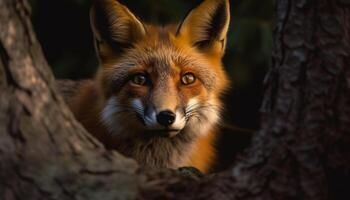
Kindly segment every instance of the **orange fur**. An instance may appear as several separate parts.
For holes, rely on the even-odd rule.
[[[195,145],[196,149],[191,156],[191,161],[190,166],[194,166],[201,171],[206,173],[211,171],[216,158],[215,159],[216,152],[213,146],[213,143],[215,143],[216,135],[217,134],[214,130],[213,132],[211,132],[206,136],[198,140]]]

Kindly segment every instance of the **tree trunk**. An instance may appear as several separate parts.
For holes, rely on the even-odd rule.
[[[115,152],[108,152],[77,123],[54,87],[54,79],[44,58],[31,26],[30,20],[30,10],[25,0],[0,0],[0,188],[0,199],[8,200],[17,199],[37,200],[46,199],[190,199],[350,199],[349,184],[350,158],[350,4],[344,0],[332,1],[276,0],[275,46],[273,57],[273,65],[266,77],[266,93],[263,101],[261,130],[255,134],[250,148],[231,170],[222,173],[201,178],[184,175],[173,170],[156,170],[140,168],[135,161],[126,158]]]

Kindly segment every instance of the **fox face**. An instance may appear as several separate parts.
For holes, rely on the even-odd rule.
[[[157,133],[161,136],[167,136],[172,137],[179,133],[186,128],[186,132],[190,131],[194,134],[205,134],[210,125],[217,122],[219,113],[220,105],[216,93],[219,86],[218,74],[211,66],[210,62],[206,61],[204,57],[194,52],[186,52],[173,44],[164,45],[164,40],[153,46],[150,44],[130,50],[119,61],[111,66],[112,70],[107,72],[102,70],[101,80],[108,86],[104,94],[106,101],[102,114],[102,120],[110,130],[112,134],[124,133],[130,135],[130,131],[136,134],[148,134]],[[125,123],[121,123],[124,119]]]
[[[206,0],[200,5],[191,11],[183,21],[177,25],[171,25],[160,27],[143,23],[123,5],[115,0],[96,0],[91,10],[91,23],[94,34],[96,48],[100,62],[100,67],[96,77],[96,81],[99,93],[97,94],[100,107],[100,120],[109,133],[117,140],[116,148],[122,152],[148,165],[159,167],[178,167],[189,163],[191,153],[196,148],[194,144],[197,139],[205,137],[214,130],[219,121],[221,107],[220,96],[227,87],[228,80],[223,70],[221,62],[226,43],[226,36],[229,24],[229,5],[228,0]]]

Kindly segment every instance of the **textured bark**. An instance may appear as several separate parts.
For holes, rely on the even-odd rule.
[[[350,145],[350,6],[347,0],[335,1],[277,0],[276,7],[275,46],[273,57],[273,65],[266,78],[266,93],[262,107],[262,128],[255,136],[245,156],[238,160],[233,169],[222,173],[199,178],[190,173],[167,170],[156,171],[141,168],[132,160],[126,158],[115,152],[108,152],[76,122],[54,87],[54,80],[35,37],[29,19],[30,11],[26,2],[22,0],[0,0],[0,174],[0,199],[36,199],[171,199],[349,199]]]
[[[234,171],[242,188],[249,192],[253,191],[261,198],[274,199],[326,199],[330,198],[349,199],[350,145],[350,19],[350,4],[345,1],[334,1],[321,0],[317,1],[295,0],[278,0],[276,6],[276,12],[275,39],[273,57],[273,65],[266,77],[266,87],[265,96],[262,107],[262,117],[261,130],[254,139],[253,144],[245,161],[236,166]]]

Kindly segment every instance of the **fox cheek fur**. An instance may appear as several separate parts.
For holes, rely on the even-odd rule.
[[[221,61],[226,45],[226,35],[228,30],[230,17],[229,8],[229,0],[205,0],[188,14],[184,20],[178,25],[171,25],[164,27],[159,27],[143,23],[127,8],[116,0],[95,0],[90,14],[91,18],[91,26],[94,34],[96,50],[100,61],[100,67],[92,84],[83,86],[80,94],[76,94],[70,104],[75,115],[88,130],[109,148],[113,148],[147,166],[160,168],[165,167],[174,168],[184,166],[194,166],[204,172],[209,172],[215,157],[215,151],[213,147],[219,122],[221,105],[220,96],[227,88],[228,82]]]

